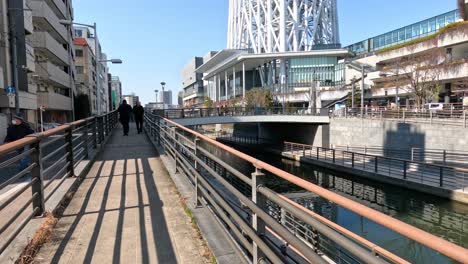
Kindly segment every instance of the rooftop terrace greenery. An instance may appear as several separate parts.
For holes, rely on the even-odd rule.
[[[382,49],[377,52],[378,55],[386,53],[406,47],[432,40],[439,36],[455,29],[462,28],[460,27],[468,26],[468,21],[460,21],[450,24],[446,25],[446,26],[439,29],[436,33],[420,38],[416,39],[406,42],[395,45]]]

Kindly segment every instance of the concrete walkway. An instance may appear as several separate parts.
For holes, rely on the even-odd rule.
[[[130,136],[124,138],[121,127],[116,129],[112,137],[84,180],[57,225],[51,241],[44,245],[35,259],[35,263],[209,263],[208,252],[202,240],[186,215],[176,188],[153,147],[144,134],[137,135],[135,127],[131,127]]]

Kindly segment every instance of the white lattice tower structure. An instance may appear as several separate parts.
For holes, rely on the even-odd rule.
[[[319,44],[335,44],[339,43],[339,36],[337,6],[337,0],[229,0],[228,40],[227,45],[229,49],[252,49],[254,53],[267,53],[293,51],[308,51],[312,50],[313,46]]]

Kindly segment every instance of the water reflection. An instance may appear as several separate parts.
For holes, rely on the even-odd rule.
[[[468,206],[433,196],[394,186],[375,182],[354,176],[336,173],[310,165],[282,158],[276,155],[252,151],[244,148],[240,150],[277,167],[353,200],[396,218],[421,229],[464,247],[468,247]],[[294,196],[297,202],[348,229],[414,263],[452,263],[449,259],[423,246],[360,216],[348,210],[319,197],[312,195],[299,195],[303,190],[277,177],[271,176],[267,184],[271,188],[278,192]],[[246,175],[250,175],[253,171],[253,166],[223,151],[222,152],[211,149],[216,155]]]

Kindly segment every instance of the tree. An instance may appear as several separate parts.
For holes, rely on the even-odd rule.
[[[86,118],[90,116],[91,115],[90,106],[90,101],[88,95],[84,94],[80,94],[76,96],[75,96],[74,100],[75,116],[75,120],[78,120]]]
[[[204,107],[209,108],[213,107],[213,101],[210,97],[206,96],[205,95],[204,102]]]
[[[246,104],[247,107],[257,107],[268,108],[272,106],[273,102],[273,97],[271,91],[267,89],[258,88],[254,88],[246,92],[245,96]]]
[[[409,55],[400,57],[383,66],[382,72],[386,71],[392,75],[386,78],[393,84],[393,87],[397,87],[401,90],[405,91],[413,97],[417,107],[422,107],[424,104],[433,100],[437,100],[441,89],[439,79],[441,71],[445,62],[443,61],[442,50],[437,48],[427,50],[427,51],[417,53],[415,49],[419,45],[413,45],[406,48]]]
[[[462,18],[465,22],[466,21],[468,20],[468,14],[466,12],[465,5],[466,7],[465,0],[459,0],[457,1],[458,3],[458,9],[461,20]]]

